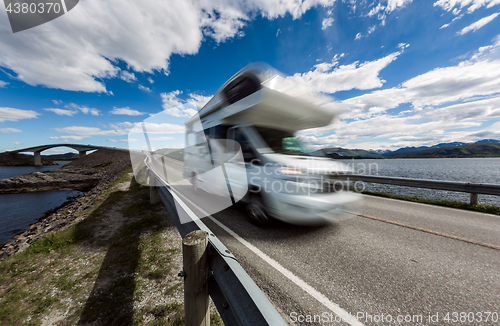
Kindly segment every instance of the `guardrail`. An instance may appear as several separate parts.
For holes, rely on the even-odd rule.
[[[149,176],[149,182],[151,187],[152,203],[156,200],[155,188],[166,207],[182,238],[193,231],[200,230],[208,232],[208,255],[209,267],[208,283],[209,293],[225,325],[233,325],[250,326],[267,325],[274,326],[287,325],[280,315],[264,294],[239,264],[236,258],[203,222],[197,217],[169,184],[154,172],[145,160],[145,176]],[[187,218],[192,221],[187,223],[180,223]],[[177,206],[183,208],[178,210]]]
[[[371,176],[363,175],[343,174],[339,174],[334,177],[340,180],[363,181],[362,182],[386,184],[422,188],[470,193],[470,205],[478,205],[478,194],[496,195],[500,195],[500,185],[490,184],[467,183],[461,182],[443,181],[419,179],[414,179],[394,177]]]

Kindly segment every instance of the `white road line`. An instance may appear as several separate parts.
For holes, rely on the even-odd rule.
[[[364,324],[358,321],[355,316],[351,315],[337,304],[331,301],[324,295],[318,291],[273,259],[251,244],[229,228],[199,207],[184,195],[176,191],[178,195],[182,196],[187,201],[202,213],[246,247],[257,255],[278,271],[305,291],[334,313],[343,319],[347,323],[353,326],[364,326]]]
[[[65,14],[67,13],[67,8],[66,7],[65,0],[61,0],[62,7]]]

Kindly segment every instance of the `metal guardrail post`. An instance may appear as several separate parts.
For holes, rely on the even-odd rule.
[[[208,235],[207,231],[197,230],[189,233],[182,241],[183,258],[184,288],[185,326],[210,326],[209,305],[208,278],[209,274],[208,253]]]
[[[236,259],[205,224],[200,220],[196,216],[163,178],[155,174],[145,159],[145,170],[156,178],[158,194],[166,207],[180,234],[184,238],[194,231],[205,231],[208,235],[208,244],[206,263],[207,272],[203,272],[208,289],[208,293],[216,306],[225,325],[254,326],[286,326],[286,323],[268,299],[244,270]],[[187,313],[192,313],[188,307],[188,300],[185,296],[186,325],[190,326]],[[186,268],[183,272],[187,279],[190,274]],[[190,287],[185,279],[185,290]],[[208,316],[204,319],[209,320]],[[192,221],[182,223],[188,220]]]
[[[470,205],[478,205],[478,194],[476,193],[471,193],[470,196]]]

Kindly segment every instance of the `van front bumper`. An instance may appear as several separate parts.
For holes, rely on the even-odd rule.
[[[346,213],[344,210],[354,209],[361,202],[362,194],[340,191],[332,193],[308,195],[293,195],[285,193],[274,192],[272,195],[267,197],[266,203],[269,214],[275,218],[290,224],[301,225],[317,225],[345,220],[355,216],[355,214]]]

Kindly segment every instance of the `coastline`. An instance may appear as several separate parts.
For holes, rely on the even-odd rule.
[[[0,245],[0,261],[16,253],[21,252],[28,248],[33,242],[47,234],[79,221],[80,212],[92,207],[94,201],[108,185],[112,181],[120,174],[131,167],[130,158],[128,152],[113,150],[100,150],[74,161],[55,171],[37,172],[22,176],[7,179],[0,181],[0,194],[64,190],[70,189],[82,191],[83,193],[65,202],[58,207],[47,211],[35,222],[26,229]]]

